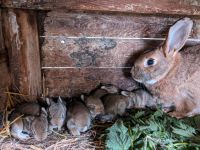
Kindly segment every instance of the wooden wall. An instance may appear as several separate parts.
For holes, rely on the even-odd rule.
[[[167,33],[168,28],[177,20],[186,16],[191,17],[194,21],[194,27],[190,38],[186,45],[194,45],[199,44],[200,32],[200,4],[199,0],[154,0],[150,1],[142,0],[120,0],[122,1],[110,0],[49,0],[26,1],[20,0],[2,0],[2,7],[5,9],[19,8],[28,9],[34,9],[37,13],[39,29],[41,60],[41,68],[45,81],[45,88],[50,96],[74,96],[84,92],[89,92],[94,88],[101,83],[110,83],[118,86],[123,89],[131,90],[138,87],[132,79],[130,75],[130,69],[134,60],[140,52],[146,49],[153,49],[156,45],[160,44]]]

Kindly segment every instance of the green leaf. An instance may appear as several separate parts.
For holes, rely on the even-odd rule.
[[[106,142],[106,148],[110,150],[128,150],[130,148],[131,144],[131,138],[128,132],[128,130],[124,125],[122,121],[117,121],[112,127],[108,128],[108,132],[109,131],[107,135]]]
[[[177,127],[172,127],[173,131],[172,129],[172,132],[181,136],[190,138],[191,137],[195,136],[196,132],[194,128],[190,126],[183,123],[184,122],[180,122],[175,126]]]
[[[194,130],[189,130],[176,128],[172,127],[173,131],[172,132],[179,135],[179,136],[188,137],[188,138],[191,137],[196,136],[193,134],[195,134]]]
[[[143,117],[145,114],[145,112],[143,111],[138,111],[134,116],[134,118],[138,119],[139,118]]]
[[[133,110],[129,117],[124,118],[123,121],[117,121],[113,126],[109,128],[106,138],[106,148],[113,150],[129,150],[127,149],[136,150],[152,150],[156,149],[161,150],[159,149],[166,150],[181,150],[200,149],[200,136],[198,131],[196,127],[194,129],[194,121],[199,122],[200,118],[192,118],[181,120],[171,117],[164,113],[159,109],[156,111],[148,110],[144,111],[138,110]]]

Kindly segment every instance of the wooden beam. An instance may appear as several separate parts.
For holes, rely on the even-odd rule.
[[[2,21],[1,8],[0,10],[0,80],[1,78],[0,85],[0,130],[3,126],[3,124],[4,112],[6,107],[7,99],[7,95],[5,94],[6,90],[10,85],[10,76],[8,68],[8,65],[7,54],[5,50],[4,39],[3,40],[2,27]]]
[[[56,9],[74,10],[95,11],[99,11],[120,12],[141,13],[144,14],[169,14],[190,15],[200,15],[200,1],[198,0],[175,0],[177,1],[171,0],[149,0],[151,1],[143,0],[45,0],[47,1],[41,0],[34,1],[14,0],[2,0],[2,7],[16,8],[35,9],[49,10]]]
[[[160,38],[166,36],[167,33],[170,26],[174,24],[178,20],[185,16],[175,16],[171,17],[167,16],[160,16],[129,14],[118,14],[96,13],[91,13],[69,12],[62,10],[60,11],[52,11],[48,13],[43,24],[44,24],[44,28],[45,32],[42,36],[48,37],[49,36],[55,36],[78,37],[110,37],[129,38],[127,37],[134,38],[132,37],[139,38],[149,37]],[[194,22],[193,33],[192,31],[191,38],[200,38],[200,19],[196,17],[190,17]]]
[[[35,100],[36,97],[41,95],[41,79],[40,56],[39,47],[38,34],[36,16],[35,12],[31,10],[8,9],[4,9],[2,14],[3,18],[3,27],[5,42],[5,46],[8,51],[11,76],[12,88],[14,91],[23,93],[24,94],[30,95],[30,100]]]

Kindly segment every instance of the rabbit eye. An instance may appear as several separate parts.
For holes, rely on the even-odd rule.
[[[148,59],[144,65],[146,67],[152,66],[156,64],[156,60],[152,58]]]

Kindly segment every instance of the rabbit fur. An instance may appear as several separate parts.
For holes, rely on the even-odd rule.
[[[73,100],[69,106],[67,118],[67,127],[72,135],[80,135],[81,132],[85,132],[86,131],[90,128],[91,124],[92,117],[89,110],[81,101],[77,100]]]
[[[199,45],[191,47],[181,50],[189,36],[192,29],[193,23],[191,19],[186,17],[178,21],[172,26],[170,28],[164,44],[158,47],[152,51],[147,51],[140,55],[138,59],[135,60],[133,68],[131,70],[132,77],[137,81],[144,84],[153,95],[159,105],[160,103],[164,109],[175,105],[175,110],[169,112],[170,115],[179,118],[193,116],[200,113],[200,75],[200,47]],[[170,111],[168,108],[166,112]]]
[[[50,124],[50,128],[53,129],[57,128],[58,130],[59,131],[60,131],[64,124],[66,120],[66,116],[67,110],[65,102],[60,98],[62,97],[59,97],[57,103],[52,100],[53,99],[46,98],[47,103],[49,106],[48,110],[49,112]]]

